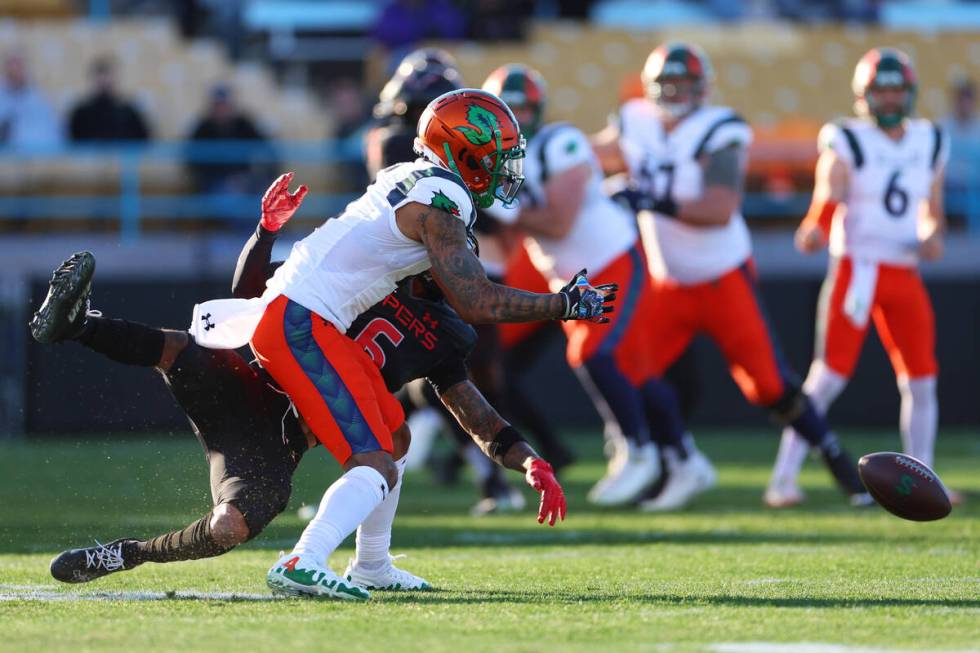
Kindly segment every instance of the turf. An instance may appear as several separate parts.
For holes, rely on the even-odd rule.
[[[434,486],[425,472],[408,479],[395,532],[395,552],[409,554],[399,564],[427,578],[439,590],[422,593],[376,593],[368,605],[268,599],[263,576],[280,548],[289,546],[302,528],[295,509],[316,499],[336,473],[320,452],[307,457],[300,469],[290,509],[253,543],[218,559],[167,565],[148,565],[83,586],[58,585],[47,573],[47,562],[60,549],[123,536],[147,536],[186,524],[208,508],[207,472],[195,443],[185,437],[0,445],[0,651],[131,651],[322,650],[397,653],[404,651],[712,651],[720,653],[882,650],[980,650],[980,500],[976,497],[939,523],[906,523],[876,509],[855,512],[846,506],[819,467],[810,462],[803,478],[810,500],[804,507],[774,514],[760,508],[760,496],[777,443],[772,434],[719,433],[698,439],[720,468],[720,486],[684,513],[658,516],[590,509],[582,498],[602,469],[595,437],[575,440],[586,462],[569,470],[564,483],[571,499],[568,521],[554,529],[538,526],[529,512],[481,519],[465,516],[474,491],[466,484],[450,489]],[[969,434],[943,435],[937,469],[950,487],[980,492],[980,443]],[[897,447],[894,436],[844,433],[855,452]],[[341,569],[351,552],[345,547],[331,561]],[[814,642],[847,648],[813,647]]]

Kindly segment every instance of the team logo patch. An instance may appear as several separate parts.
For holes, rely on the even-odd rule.
[[[467,121],[472,126],[463,126],[455,127],[454,129],[461,132],[468,141],[474,145],[480,146],[491,142],[494,132],[498,131],[498,124],[496,115],[492,112],[481,106],[474,104],[469,104],[466,115]]]
[[[461,213],[457,204],[441,191],[437,191],[433,196],[431,200],[431,206],[437,209],[447,212],[456,217],[460,217]]]

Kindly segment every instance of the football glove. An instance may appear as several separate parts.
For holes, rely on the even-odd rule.
[[[617,284],[604,284],[592,287],[587,278],[587,269],[583,269],[558,292],[565,300],[565,310],[559,319],[566,320],[586,320],[601,323],[606,323],[610,320],[605,315],[614,311],[614,307],[610,304],[616,299]]]
[[[290,193],[288,188],[294,177],[294,172],[287,172],[277,178],[267,190],[262,199],[261,226],[268,231],[277,232],[293,215],[299,207],[307,193],[309,188],[305,185],[301,185],[295,193]]]
[[[567,510],[567,505],[563,490],[556,478],[551,465],[542,459],[536,458],[531,461],[530,467],[526,473],[526,482],[541,495],[537,521],[542,524],[547,519],[550,526],[554,526],[557,520],[564,521]]]

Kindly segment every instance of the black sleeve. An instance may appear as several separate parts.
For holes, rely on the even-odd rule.
[[[260,296],[265,291],[265,285],[270,273],[270,265],[272,249],[276,239],[276,234],[258,225],[255,232],[246,243],[238,259],[232,283],[232,295],[237,298],[251,298]]]
[[[426,378],[438,395],[440,395],[454,385],[468,379],[468,374],[465,359],[460,356],[453,356],[442,361],[427,373]]]

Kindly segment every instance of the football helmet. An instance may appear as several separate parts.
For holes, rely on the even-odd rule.
[[[900,125],[904,119],[913,113],[917,89],[917,77],[909,57],[902,51],[891,48],[875,48],[866,53],[859,61],[855,69],[852,81],[852,89],[855,95],[855,110],[858,115],[872,117],[881,128],[890,128]],[[885,88],[905,90],[904,98],[898,105],[892,104],[887,105],[877,96],[877,91]]]
[[[713,74],[710,61],[701,48],[693,44],[673,42],[660,45],[649,55],[641,74],[641,78],[646,96],[661,111],[669,117],[676,120],[685,116],[699,107],[706,97]]]
[[[546,104],[546,84],[539,71],[521,64],[509,64],[496,69],[488,76],[483,85],[483,90],[496,95],[513,109],[520,108],[530,109],[532,116],[531,120],[520,123],[522,135],[528,140],[537,132],[541,125]]]
[[[525,140],[511,111],[499,97],[481,90],[464,88],[443,94],[428,105],[418,123],[415,151],[424,158],[451,170],[461,177],[479,208],[489,208],[497,199],[507,207],[513,203],[523,182],[523,161],[525,154]]]

